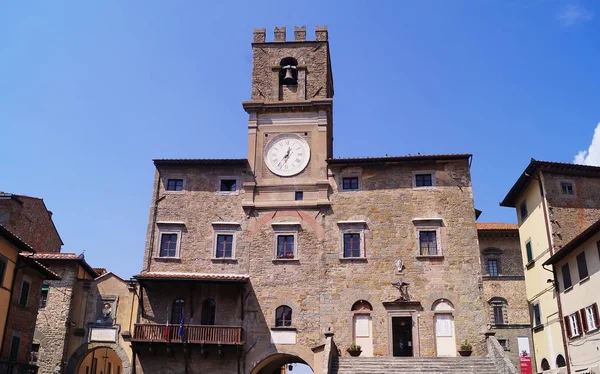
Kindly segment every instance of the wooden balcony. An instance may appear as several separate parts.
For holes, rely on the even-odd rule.
[[[0,361],[0,373],[13,374],[38,374],[38,366],[26,363],[16,362]]]
[[[234,326],[194,325],[183,325],[180,329],[180,325],[152,324],[136,324],[131,342],[148,343],[168,343],[166,342],[175,343],[207,344],[228,345],[243,345],[242,336],[242,328]]]

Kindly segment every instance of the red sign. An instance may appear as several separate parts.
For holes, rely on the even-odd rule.
[[[527,355],[521,355],[520,358],[520,368],[521,374],[532,374],[531,356]]]

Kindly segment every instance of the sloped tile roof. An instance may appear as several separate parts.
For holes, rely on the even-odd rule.
[[[382,156],[372,157],[350,158],[336,158],[328,159],[326,163],[331,164],[361,163],[394,162],[411,161],[424,161],[447,160],[453,160],[468,159],[472,157],[472,154],[422,154],[412,155],[397,156]]]
[[[493,222],[483,222],[475,224],[477,225],[477,230],[518,230],[518,225],[516,224],[505,223]]]
[[[148,280],[152,279],[161,280],[195,280],[218,281],[233,281],[244,282],[249,279],[249,275],[241,274],[216,274],[188,272],[147,272],[143,273],[137,274],[132,277],[141,280]]]

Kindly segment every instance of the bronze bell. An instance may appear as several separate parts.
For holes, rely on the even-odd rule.
[[[282,69],[285,69],[285,75],[282,81],[283,84],[288,85],[292,84],[296,84],[296,80],[293,73],[292,69],[296,68],[290,65],[286,66],[282,67]]]

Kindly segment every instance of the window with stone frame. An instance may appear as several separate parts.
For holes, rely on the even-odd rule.
[[[220,176],[218,182],[217,190],[219,194],[231,195],[235,195],[239,194],[240,188],[240,181],[239,177],[233,176]]]
[[[295,234],[277,234],[277,248],[276,259],[293,259],[295,256]]]
[[[498,341],[500,345],[503,349],[505,351],[509,351],[509,340],[507,339],[503,339],[499,338]]]
[[[159,256],[162,257],[177,257],[177,251],[179,236],[177,233],[161,233],[160,251]]]
[[[272,225],[274,233],[274,260],[297,260],[298,258],[299,241],[298,236],[298,231],[301,226],[300,222],[273,222]]]
[[[352,191],[359,190],[359,177],[357,176],[350,176],[348,177],[343,177],[342,180],[342,189],[345,191]]]
[[[441,235],[443,224],[443,220],[440,218],[416,218],[412,220],[416,228],[417,256],[441,256],[443,255]]]
[[[419,240],[420,256],[431,256],[438,255],[437,234],[435,230],[419,230]]]
[[[561,182],[561,193],[565,195],[574,195],[574,192],[573,183],[569,182]]]
[[[225,233],[217,233],[216,237],[216,241],[215,258],[233,258],[233,243],[234,235]]]
[[[176,259],[180,257],[180,249],[182,232],[185,225],[181,222],[157,222],[158,229],[157,238],[157,247],[156,254],[157,258],[161,258],[165,259],[174,258]]]
[[[237,254],[237,247],[238,233],[240,230],[240,224],[236,222],[212,222],[213,229],[212,260],[215,261],[235,261]]]
[[[166,190],[169,191],[174,191],[178,192],[183,190],[184,184],[184,179],[182,178],[168,178],[166,184]]]
[[[349,167],[341,170],[336,176],[338,187],[338,192],[354,192],[363,190],[362,175],[362,168],[358,167]]]
[[[488,259],[487,261],[488,275],[494,277],[495,277],[499,276],[500,272],[500,260],[498,259]]]
[[[492,325],[504,325],[508,324],[507,302],[506,299],[499,297],[494,297],[488,302],[490,306],[491,322]]]
[[[278,327],[290,327],[292,324],[292,310],[289,306],[285,305],[281,305],[283,306],[279,306],[276,310],[276,315],[275,326]]]
[[[341,246],[340,259],[363,259],[367,257],[366,253],[365,236],[366,222],[364,221],[341,221],[337,223],[339,224],[341,237]]]

